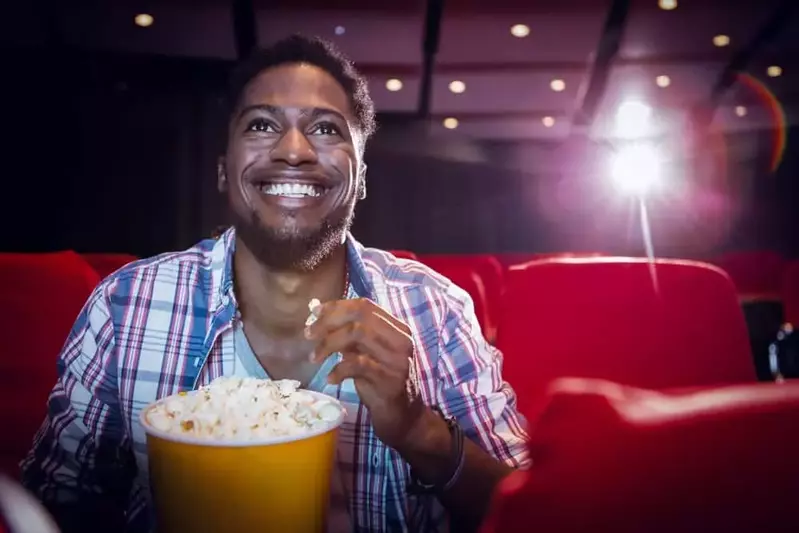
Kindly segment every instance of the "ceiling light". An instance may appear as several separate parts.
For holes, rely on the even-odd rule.
[[[773,65],[768,67],[767,72],[768,76],[773,77],[777,77],[781,76],[783,71],[781,67],[776,65]]]
[[[729,45],[730,43],[730,37],[726,35],[721,34],[713,37],[713,44],[718,47],[724,47]]]
[[[666,10],[671,10],[676,9],[678,4],[677,0],[659,0],[658,4],[661,9]]]
[[[152,25],[154,21],[154,19],[152,15],[144,13],[135,16],[134,20],[135,24],[141,27],[148,27]]]
[[[388,91],[395,92],[401,90],[403,86],[403,84],[401,80],[394,78],[386,80],[386,87]]]
[[[555,125],[555,119],[550,116],[546,116],[542,118],[542,122],[545,127],[550,128]]]
[[[522,24],[514,24],[510,29],[510,33],[514,36],[518,38],[522,38],[527,37],[530,33],[530,29],[528,25]]]
[[[745,117],[747,114],[747,108],[744,106],[739,105],[735,107],[735,114],[739,117]]]
[[[335,27],[334,31],[336,35],[343,35],[346,31],[345,27],[339,25]]]
[[[565,90],[565,82],[561,79],[553,79],[550,84],[551,89],[556,92],[560,92],[564,90]]]
[[[453,117],[448,117],[443,120],[443,126],[448,129],[454,129],[458,127],[459,123],[457,119]]]
[[[656,77],[656,85],[662,88],[665,88],[669,86],[671,82],[670,77],[666,75],[660,75]]]
[[[463,93],[466,89],[465,83],[459,80],[454,80],[449,85],[449,90],[453,93],[458,94]]]

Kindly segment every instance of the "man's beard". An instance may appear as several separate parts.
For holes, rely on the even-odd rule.
[[[349,206],[342,216],[338,212],[322,221],[321,225],[314,228],[300,229],[277,229],[266,225],[254,209],[248,216],[243,216],[232,209],[231,214],[237,236],[264,266],[279,271],[294,271],[307,272],[313,270],[341,244],[352,225],[354,217],[354,206]]]

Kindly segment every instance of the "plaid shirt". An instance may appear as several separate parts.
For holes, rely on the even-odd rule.
[[[104,495],[126,508],[129,531],[152,531],[152,518],[147,475],[146,438],[138,419],[142,409],[156,399],[203,385],[224,374],[235,353],[233,325],[237,307],[233,287],[232,264],[235,235],[231,228],[217,240],[205,240],[188,250],[138,261],[109,276],[97,287],[82,310],[58,359],[59,378],[50,397],[48,416],[36,436],[32,450],[22,464],[24,485],[48,505],[67,505],[87,496]],[[476,319],[471,299],[463,290],[419,263],[397,259],[387,252],[363,247],[350,236],[347,242],[351,284],[359,296],[369,298],[409,325],[415,345],[412,373],[426,404],[438,406],[446,415],[455,417],[467,436],[493,456],[513,467],[528,466],[523,419],[515,410],[515,394],[501,378],[502,355],[485,341]],[[443,508],[432,496],[408,495],[410,467],[374,435],[368,410],[360,404],[354,418],[349,508],[354,532],[440,531],[445,528]]]

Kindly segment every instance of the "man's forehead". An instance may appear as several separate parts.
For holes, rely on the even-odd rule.
[[[349,119],[353,118],[349,99],[344,89],[333,76],[322,69],[310,65],[300,64],[298,65],[283,65],[262,71],[248,83],[242,96],[241,107],[262,105],[277,108],[286,108],[307,110],[320,109],[329,109],[343,115]]]

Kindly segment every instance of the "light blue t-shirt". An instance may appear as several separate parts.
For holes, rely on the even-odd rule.
[[[349,506],[349,497],[352,483],[344,473],[352,468],[344,463],[352,455],[352,451],[347,449],[346,443],[353,441],[346,437],[352,426],[351,417],[357,413],[357,395],[350,379],[348,387],[327,384],[327,377],[342,357],[337,353],[325,360],[306,388],[313,391],[324,393],[339,399],[348,414],[339,431],[337,447],[337,460],[333,471],[330,504],[328,515],[327,533],[344,533],[352,530]],[[238,320],[235,327],[234,337],[235,347],[235,358],[233,366],[233,377],[253,377],[263,379],[271,379],[259,360],[247,340],[242,321]],[[342,391],[342,388],[349,388],[351,392]],[[351,287],[348,294],[352,294]]]

